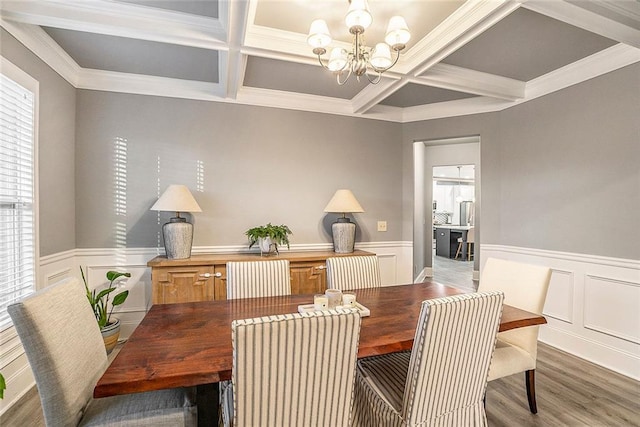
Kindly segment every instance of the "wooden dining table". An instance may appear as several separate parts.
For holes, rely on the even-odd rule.
[[[199,426],[211,421],[216,416],[218,382],[231,379],[232,355],[231,321],[240,319],[298,312],[298,306],[313,303],[313,295],[290,295],[286,296],[157,305],[153,305],[95,386],[94,393],[95,398],[178,387],[197,386]],[[422,301],[464,293],[459,289],[428,281],[423,283],[354,290],[358,302],[370,310],[370,315],[362,318],[358,357],[364,357],[411,349]],[[543,316],[504,304],[499,331],[547,323]]]

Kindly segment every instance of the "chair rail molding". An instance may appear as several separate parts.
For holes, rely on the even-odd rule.
[[[637,328],[640,323],[640,312],[637,305],[640,300],[640,260],[627,259],[491,244],[483,244],[481,248],[480,261],[481,272],[487,259],[491,257],[548,266],[552,269],[552,277],[543,313],[549,323],[541,327],[539,337],[541,341],[582,358],[640,381],[640,334]]]

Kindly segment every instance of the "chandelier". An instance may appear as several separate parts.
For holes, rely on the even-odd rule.
[[[353,37],[351,51],[337,47],[332,49],[327,65],[323,63],[322,56],[327,52],[326,47],[333,41],[326,22],[319,18],[312,22],[307,40],[322,67],[335,73],[338,85],[344,85],[353,73],[360,82],[360,77],[365,75],[371,84],[376,84],[380,81],[382,73],[393,67],[399,59],[400,51],[404,49],[411,36],[404,18],[400,16],[393,16],[390,20],[388,25],[384,43],[377,43],[375,48],[370,48],[365,45],[364,32],[371,24],[373,19],[368,7],[367,0],[349,0],[350,4],[345,19],[346,24]],[[372,70],[378,76],[373,79],[368,75]],[[391,51],[395,51],[395,59],[392,59]],[[347,73],[345,79],[341,80],[343,72]]]

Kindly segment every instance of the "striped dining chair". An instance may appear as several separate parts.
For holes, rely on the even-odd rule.
[[[220,384],[224,426],[289,426],[294,427],[319,426],[346,427],[351,425],[352,406],[361,319],[356,309],[289,314],[232,321],[233,359],[232,380]]]
[[[291,295],[291,285],[289,261],[280,259],[281,260],[230,262],[226,263],[227,285],[227,299],[232,299]]]
[[[504,296],[501,292],[465,294],[423,301],[412,352],[402,352],[366,358],[358,362],[354,409],[354,426],[424,426],[428,425],[457,426],[486,426],[487,422],[483,402],[489,368],[496,341]]]
[[[332,257],[327,258],[326,262],[327,270],[327,288],[343,290],[347,290],[367,288],[375,288],[381,286],[380,272],[378,259],[375,254],[370,256],[354,256]]]

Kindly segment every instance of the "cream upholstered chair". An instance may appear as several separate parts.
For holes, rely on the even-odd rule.
[[[227,284],[227,299],[262,297],[286,295],[291,295],[291,285],[289,260],[270,260],[264,261],[227,262],[226,266]]]
[[[232,381],[221,384],[221,400],[224,424],[238,427],[249,426],[336,426],[350,426],[361,318],[355,309],[315,312],[300,314],[291,314],[232,321],[233,358]]]
[[[505,304],[538,314],[542,313],[551,276],[550,268],[491,258],[489,258],[484,267],[479,285],[478,291],[489,291],[498,290],[505,293]],[[521,372],[525,372],[527,395],[531,413],[537,413],[537,407],[535,395],[535,374],[537,351],[538,326],[532,326],[499,333],[494,357],[489,374],[489,381]]]
[[[108,365],[103,339],[83,287],[76,278],[64,280],[35,293],[8,307],[8,311],[19,335],[35,377],[47,426],[73,426],[80,425],[103,426],[195,426],[197,422],[197,412],[195,404],[195,393],[189,389],[173,389],[96,399],[92,398],[94,387]]]
[[[377,256],[373,255],[369,256],[354,256],[332,257],[327,258],[326,262],[327,270],[327,288],[345,290],[349,290],[363,288],[373,288],[381,286],[379,265]]]
[[[467,260],[470,261],[472,256],[474,255],[472,250],[475,242],[475,227],[472,227],[467,231],[466,240],[461,237],[457,239],[458,243],[458,247],[454,259],[457,259],[463,249],[463,245],[467,244]]]
[[[487,425],[483,401],[491,358],[493,353],[502,310],[503,294],[499,292],[485,293],[472,293],[424,301],[416,330],[412,351],[366,358],[359,361],[356,382],[354,417],[354,426],[422,426],[427,425],[460,426]]]

